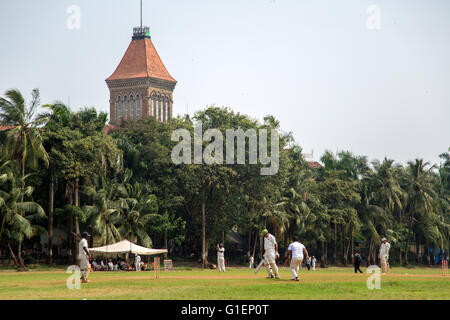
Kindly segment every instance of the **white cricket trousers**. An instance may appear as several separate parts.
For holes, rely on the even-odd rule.
[[[292,258],[290,264],[290,270],[292,275],[292,279],[294,279],[298,278],[298,272],[300,265],[301,267],[302,261],[304,259],[300,258]]]
[[[88,260],[87,256],[79,260],[80,261],[81,279],[82,280],[88,280],[88,279],[90,268],[89,260]]]
[[[136,271],[139,271],[137,272],[141,271],[141,263],[140,262],[136,262]]]
[[[380,256],[380,260],[382,271],[382,273],[387,273],[387,268],[388,256],[386,255],[382,255]]]
[[[267,252],[264,257],[265,257],[265,259],[264,264],[267,271],[268,276],[271,277],[272,273],[270,269],[270,266],[274,272],[276,277],[279,277],[278,267],[277,267],[275,259],[276,259],[275,253],[274,251],[272,252]]]
[[[223,272],[221,271],[225,272],[225,259],[223,258],[219,258],[217,259],[218,263],[219,272]]]

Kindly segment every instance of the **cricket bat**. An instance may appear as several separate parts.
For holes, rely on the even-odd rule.
[[[259,264],[255,269],[254,274],[256,274],[260,269],[263,265],[265,261],[265,258],[263,258]]]

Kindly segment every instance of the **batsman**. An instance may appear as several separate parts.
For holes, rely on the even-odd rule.
[[[266,268],[269,278],[274,278],[271,268],[275,274],[275,278],[278,279],[280,278],[278,268],[275,260],[279,258],[278,247],[275,237],[269,233],[267,229],[266,229],[261,232],[264,236],[264,251],[265,249],[264,257],[264,265]]]

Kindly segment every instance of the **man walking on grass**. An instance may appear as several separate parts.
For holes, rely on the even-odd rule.
[[[277,265],[275,260],[279,258],[278,247],[275,237],[269,233],[267,229],[266,229],[261,232],[264,236],[264,251],[265,249],[264,258],[264,264],[266,268],[268,274],[268,278],[274,278],[271,268],[275,274],[275,278],[278,279],[280,278]]]
[[[82,238],[79,243],[79,254],[78,258],[80,262],[81,277],[82,283],[86,283],[90,282],[88,279],[90,267],[89,260],[92,258],[88,249],[88,243],[87,239],[90,237],[90,233],[84,232],[82,234]]]
[[[298,274],[299,267],[301,266],[304,256],[306,256],[306,259],[309,260],[309,256],[305,246],[299,242],[298,236],[294,236],[294,242],[289,245],[288,250],[288,259],[290,259],[290,268],[292,276],[292,280],[295,281],[299,281]]]
[[[362,258],[360,254],[355,250],[354,251],[354,270],[356,274],[359,270],[360,273],[363,273],[360,268],[360,265],[362,261]]]
[[[312,270],[315,271],[316,269],[316,264],[317,258],[316,260],[315,256],[312,256],[311,260]]]

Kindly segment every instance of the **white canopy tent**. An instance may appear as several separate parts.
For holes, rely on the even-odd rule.
[[[148,255],[146,256],[154,255],[163,254],[168,252],[167,249],[152,249],[140,246],[133,243],[127,240],[123,240],[123,241],[113,244],[100,247],[92,248],[88,249],[91,253],[114,254],[124,254],[129,253],[143,255]]]

